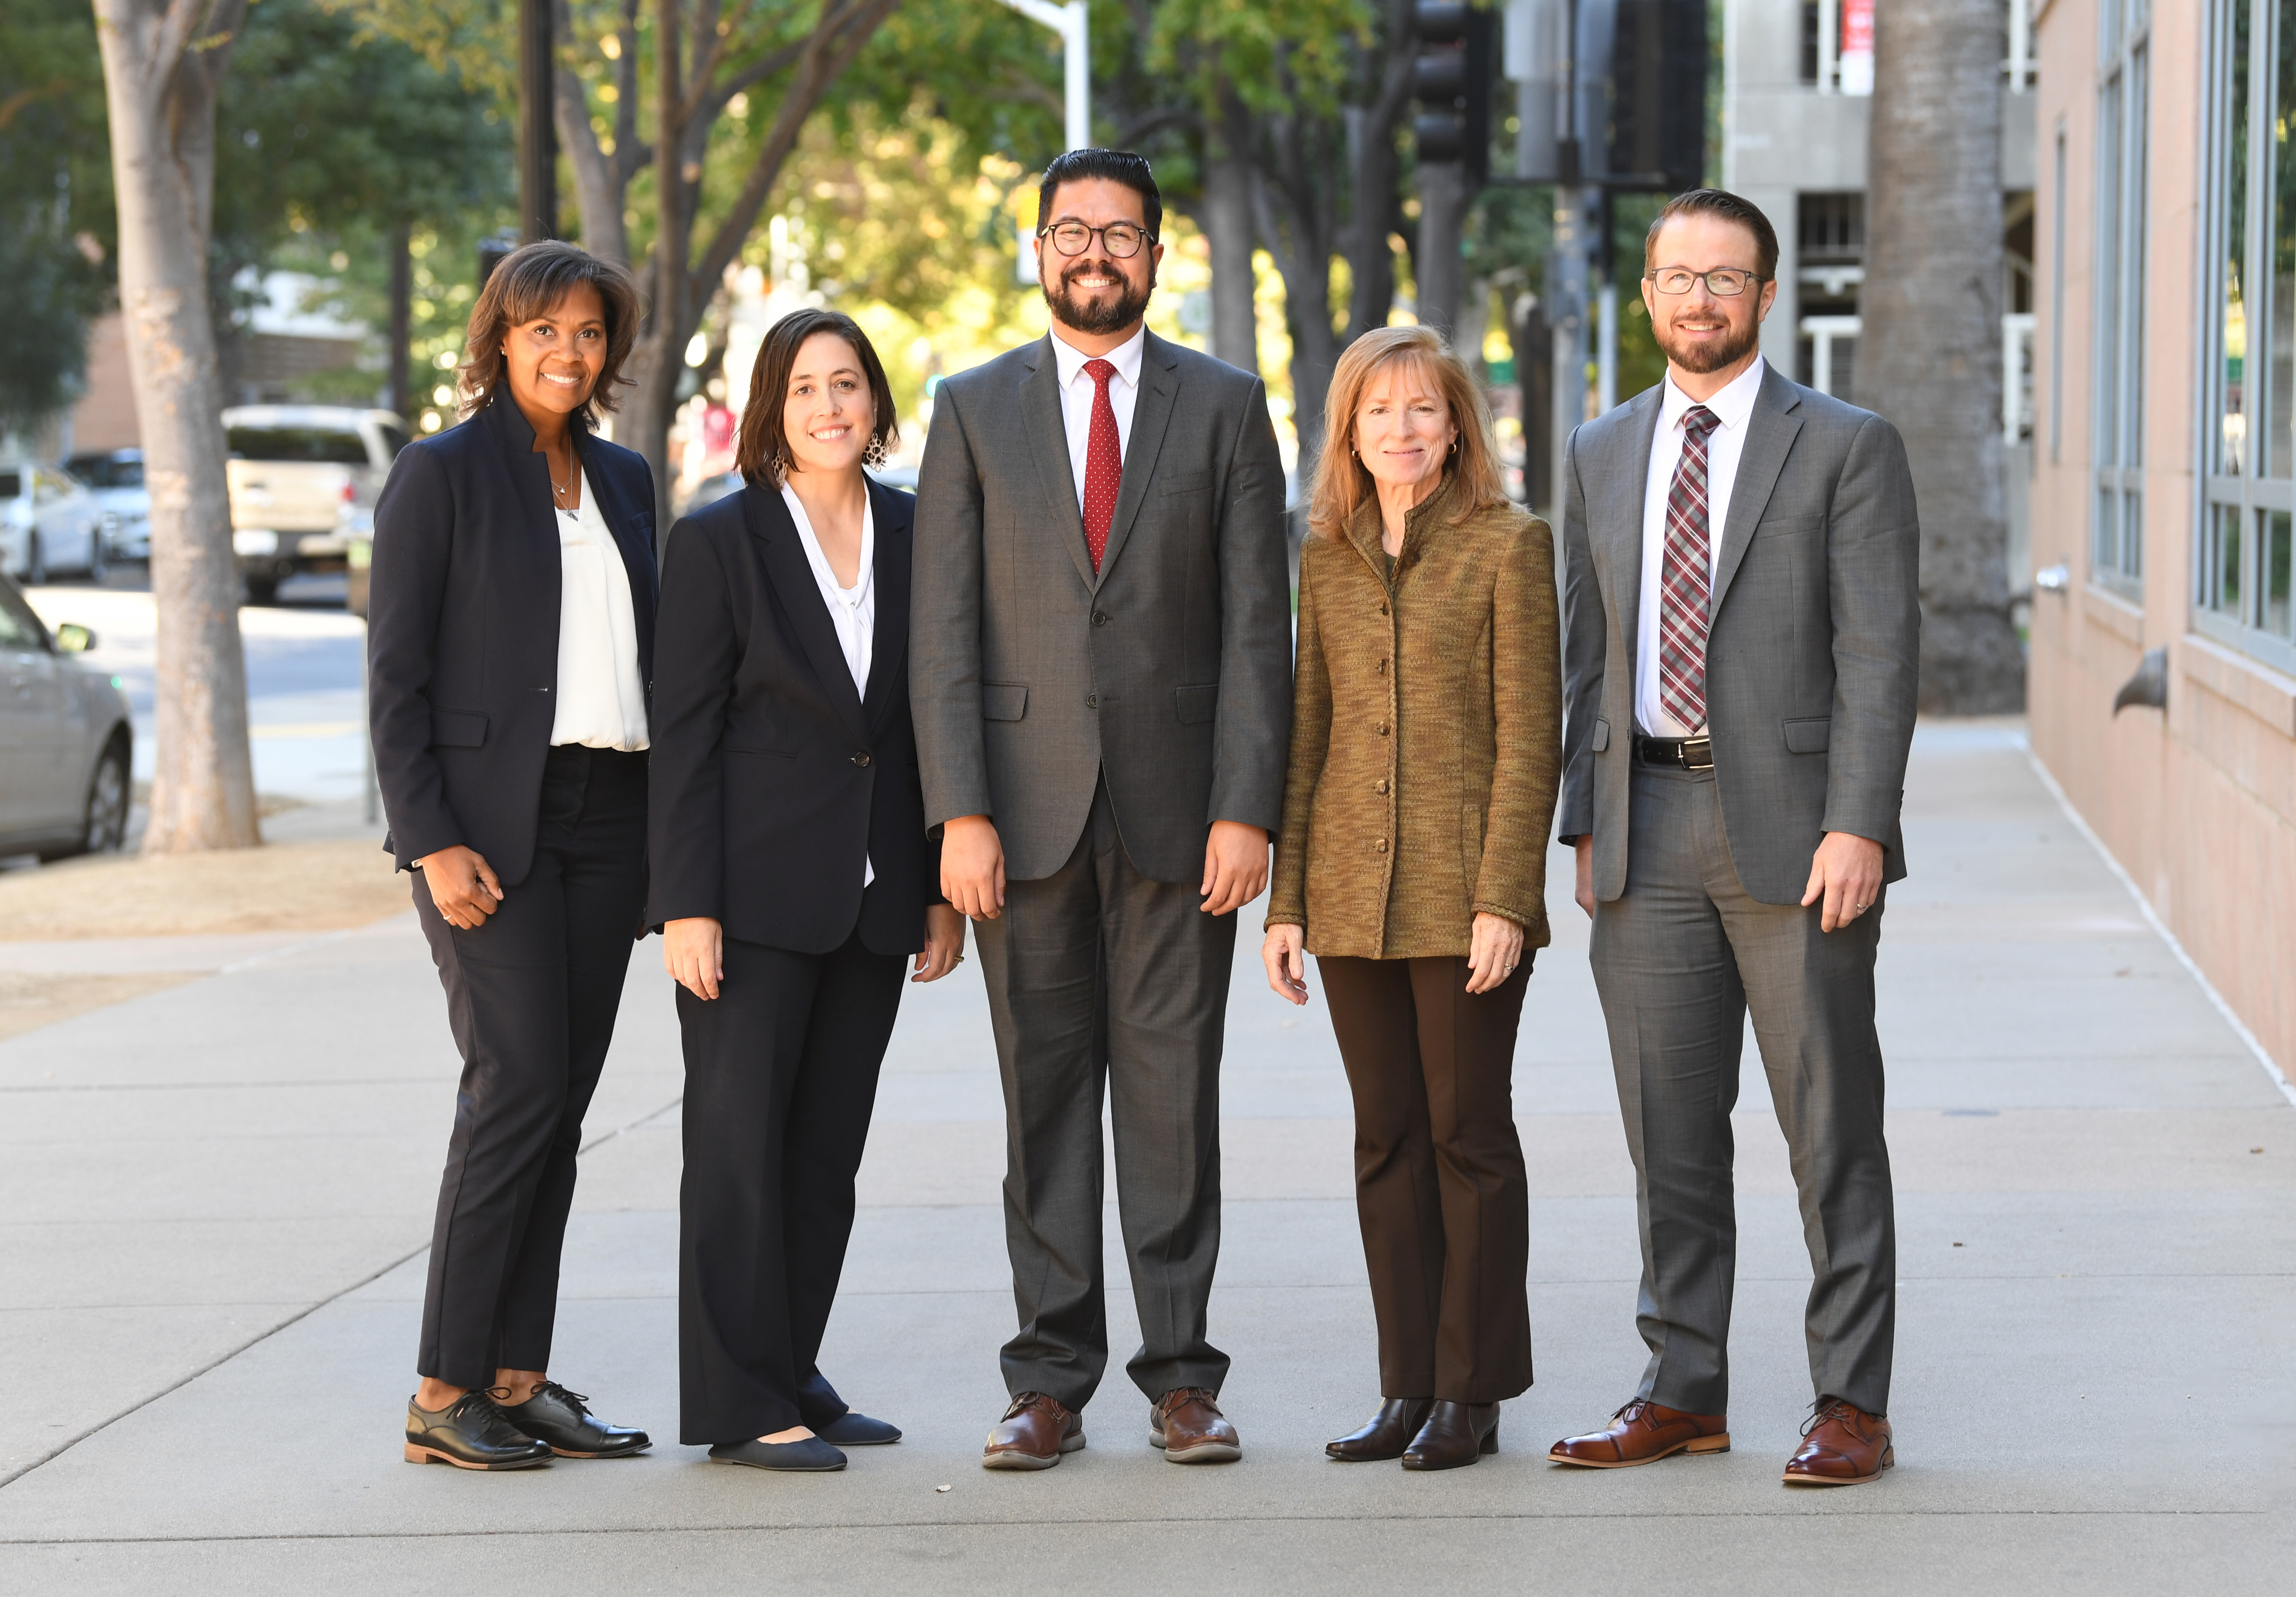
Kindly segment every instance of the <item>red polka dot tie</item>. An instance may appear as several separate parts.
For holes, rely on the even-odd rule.
[[[1120,487],[1121,456],[1118,429],[1110,394],[1110,383],[1116,371],[1108,360],[1096,358],[1086,362],[1082,369],[1095,383],[1088,436],[1082,512],[1083,524],[1094,570],[1099,572]]]

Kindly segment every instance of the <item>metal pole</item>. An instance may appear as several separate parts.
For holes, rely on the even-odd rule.
[[[1587,327],[1586,192],[1572,183],[1557,184],[1552,250],[1549,260],[1547,299],[1552,341],[1552,453],[1556,499],[1550,518],[1560,523],[1562,465],[1570,434],[1585,419]]]
[[[1450,336],[1457,326],[1463,291],[1461,254],[1467,191],[1464,164],[1457,161],[1423,162],[1417,173],[1422,209],[1419,222],[1419,245],[1414,259],[1417,274],[1416,314],[1419,323]]]
[[[1069,0],[1063,12],[1065,134],[1067,150],[1087,148],[1093,144],[1090,113],[1089,11],[1085,0]]]
[[[555,237],[558,232],[555,184],[556,146],[554,120],[554,10],[552,0],[519,0],[520,140],[519,150],[521,231],[524,242]]]

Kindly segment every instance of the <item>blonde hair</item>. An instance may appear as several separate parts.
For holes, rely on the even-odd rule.
[[[1410,363],[1431,379],[1458,433],[1456,449],[1444,471],[1463,489],[1449,518],[1455,524],[1480,511],[1505,502],[1492,419],[1480,387],[1439,332],[1419,326],[1391,326],[1369,331],[1351,343],[1340,357],[1327,396],[1324,446],[1313,480],[1308,521],[1312,530],[1328,536],[1342,536],[1362,504],[1375,495],[1374,479],[1354,453],[1353,422],[1365,394],[1375,375],[1392,366]]]

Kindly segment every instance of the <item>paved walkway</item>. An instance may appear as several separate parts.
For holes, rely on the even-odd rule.
[[[675,1435],[674,1278],[679,1073],[666,980],[642,948],[596,1110],[567,1259],[557,1374],[665,1441],[647,1458],[488,1478],[403,1464],[397,1444],[454,1065],[434,979],[410,919],[238,958],[217,974],[0,1043],[0,1590],[54,1593],[808,1589],[906,1593],[1483,1590],[2281,1592],[2295,1556],[2296,1112],[2035,777],[2011,725],[1924,726],[1908,791],[1912,879],[1890,895],[1882,967],[1904,1274],[1896,1402],[1901,1466],[1866,1491],[1792,1494],[1776,1483],[1808,1395],[1798,1314],[1808,1276],[1780,1139],[1754,1069],[1739,1110],[1742,1245],[1732,1454],[1627,1472],[1566,1473],[1541,1462],[1547,1441],[1606,1416],[1638,1373],[1632,1192],[1578,914],[1556,892],[1557,941],[1533,980],[1516,1080],[1533,1192],[1531,1281],[1540,1382],[1506,1409],[1498,1455],[1447,1476],[1326,1463],[1319,1447],[1375,1403],[1371,1318],[1349,1196],[1349,1106],[1324,1013],[1281,1006],[1240,962],[1226,1076],[1226,1231],[1213,1332],[1236,1360],[1225,1400],[1248,1445],[1238,1466],[1175,1470],[1146,1445],[1144,1405],[1116,1373],[1089,1412],[1091,1447],[1046,1476],[991,1476],[975,1461],[1002,1398],[994,1355],[1012,1316],[997,1205],[1002,1119],[978,979],[913,992],[889,1062],[847,1281],[824,1363],[850,1397],[909,1430],[838,1476],[785,1478],[709,1467]]]

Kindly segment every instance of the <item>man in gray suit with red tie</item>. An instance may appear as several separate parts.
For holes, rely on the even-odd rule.
[[[1669,368],[1663,384],[1575,431],[1563,464],[1568,723],[1558,834],[1578,852],[1578,901],[1595,919],[1591,949],[1637,1183],[1643,1270],[1636,1323],[1652,1355],[1636,1394],[1603,1429],[1556,1443],[1554,1462],[1607,1469],[1729,1449],[1727,1340],[1735,1257],[1731,1125],[1745,1019],[1750,1012],[1794,1172],[1814,1275],[1805,1326],[1815,1399],[1787,1485],[1842,1485],[1873,1481],[1895,1461],[1887,1410],[1894,1337],[1894,1223],[1873,982],[1885,884],[1906,874],[1898,816],[1917,695],[1919,528],[1902,441],[1887,421],[1795,384],[1763,364],[1757,338],[1775,293],[1776,238],[1759,210],[1734,195],[1701,189],[1670,201],[1648,234],[1643,294]]]
[[[1127,1372],[1151,1402],[1150,1437],[1175,1463],[1234,1460],[1241,1443],[1216,1401],[1229,1360],[1208,1339],[1208,1306],[1219,1241],[1218,1074],[1237,910],[1266,886],[1269,834],[1280,819],[1292,692],[1283,470],[1259,379],[1147,332],[1142,321],[1160,258],[1160,201],[1147,161],[1125,151],[1080,150],[1060,157],[1043,177],[1036,250],[1052,333],[940,385],[919,481],[912,623],[912,699],[929,826],[941,828],[943,890],[976,924],[1008,1113],[1007,1232],[1020,1328],[1001,1355],[1011,1403],[983,1450],[988,1468],[1043,1470],[1085,1444],[1081,1415],[1109,1356],[1102,1266],[1102,1105],[1111,1100],[1119,1208],[1143,1338]]]

